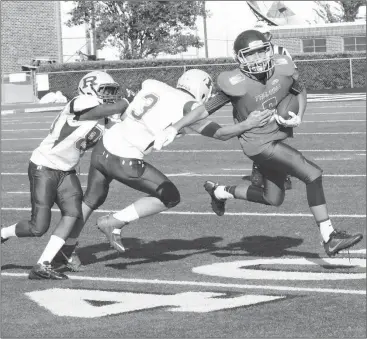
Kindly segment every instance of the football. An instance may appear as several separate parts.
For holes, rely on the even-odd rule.
[[[282,100],[281,100],[277,106],[277,114],[283,118],[287,120],[291,118],[291,116],[287,113],[290,111],[294,112],[296,115],[298,112],[299,106],[297,97],[290,93]]]

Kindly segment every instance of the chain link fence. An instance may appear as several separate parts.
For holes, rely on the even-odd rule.
[[[307,91],[315,91],[348,88],[361,88],[363,91],[366,84],[365,71],[365,65],[366,63],[364,58],[344,58],[342,59],[331,59],[297,60],[295,62],[300,74],[300,78],[304,81]],[[194,68],[203,70],[210,74],[215,82],[218,76],[221,72],[231,70],[239,66],[235,63],[224,63],[222,64],[208,64],[175,66],[133,68],[109,69],[102,69],[113,77],[115,81],[135,91],[139,90],[141,83],[146,79],[154,79],[162,81],[172,86],[175,86],[179,77],[187,70]],[[85,70],[83,71],[69,71],[48,73],[49,78],[50,90],[54,92],[61,91],[69,100],[76,95],[79,82],[84,75],[92,70]]]

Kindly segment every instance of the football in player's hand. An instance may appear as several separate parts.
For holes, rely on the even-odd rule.
[[[281,100],[277,106],[277,114],[286,120],[290,119],[292,117],[287,113],[290,111],[295,113],[296,114],[298,113],[299,107],[298,100],[296,96],[290,93],[282,100]]]

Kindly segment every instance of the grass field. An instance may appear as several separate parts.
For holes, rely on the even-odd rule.
[[[175,208],[159,215],[130,224],[123,231],[125,245],[129,250],[122,256],[110,249],[103,236],[94,226],[97,216],[126,207],[142,194],[114,182],[106,203],[91,218],[81,236],[79,252],[87,271],[69,274],[70,279],[65,281],[31,281],[27,279],[28,271],[36,262],[49,238],[51,231],[41,238],[11,239],[1,247],[1,306],[2,310],[1,338],[242,338],[275,337],[353,338],[366,337],[366,282],[365,278],[366,254],[366,101],[309,103],[304,123],[299,127],[290,143],[323,168],[325,193],[334,227],[353,232],[362,232],[365,238],[349,252],[330,259],[325,256],[318,230],[308,209],[304,184],[293,177],[293,189],[287,192],[283,205],[278,208],[239,201],[228,201],[226,215],[218,217],[211,211],[209,197],[202,187],[206,179],[232,185],[251,173],[252,163],[244,157],[236,139],[225,142],[215,141],[196,135],[189,135],[176,141],[165,150],[151,154],[146,160],[170,176],[181,192],[181,203]],[[27,168],[31,153],[46,135],[56,113],[9,114],[2,117],[2,209],[2,226],[7,226],[29,216],[30,207]],[[230,107],[225,107],[214,116],[220,124],[231,124]],[[80,179],[85,188],[90,156],[87,152],[80,165]],[[60,215],[56,207],[50,228],[53,228]]]

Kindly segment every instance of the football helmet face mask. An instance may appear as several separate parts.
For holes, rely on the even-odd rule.
[[[81,79],[79,83],[78,90],[79,94],[90,95],[94,96],[100,99],[106,103],[111,103],[115,102],[119,98],[118,94],[120,86],[114,80],[110,75],[104,72],[100,71],[94,71],[87,74]]]
[[[240,64],[240,68],[243,72],[251,77],[260,78],[270,78],[273,73],[274,65],[273,59],[274,57],[273,47],[266,37],[261,32],[254,30],[248,30],[241,33],[236,39],[234,43],[234,48],[235,60]]]
[[[191,94],[194,98],[200,102],[206,102],[210,97],[212,93],[213,87],[213,82],[210,76],[205,72],[201,70],[197,69],[191,69],[182,74],[178,80],[176,88],[181,89]]]

